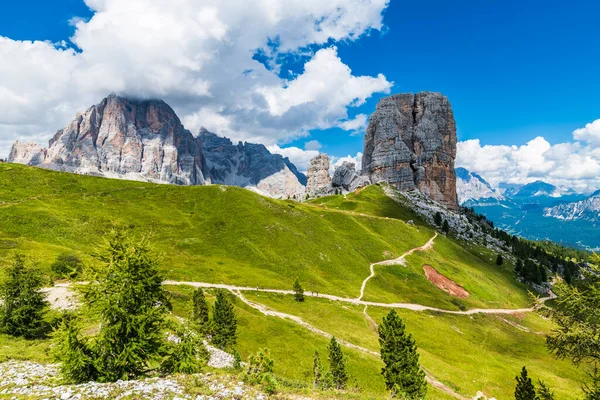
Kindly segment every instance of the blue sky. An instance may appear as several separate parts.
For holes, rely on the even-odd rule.
[[[338,58],[352,70],[352,75],[374,77],[381,73],[388,82],[394,82],[391,92],[439,91],[446,95],[453,105],[460,140],[480,139],[481,145],[524,145],[540,135],[551,145],[573,141],[572,131],[600,118],[600,80],[598,76],[600,61],[599,32],[597,26],[600,5],[590,1],[469,1],[452,2],[436,0],[425,2],[391,0],[389,5],[381,7],[384,26],[379,26],[376,18],[366,23],[367,29],[359,29],[325,41],[316,39],[289,46],[291,50],[279,55],[281,72],[280,77],[293,79],[303,72],[304,66],[318,50],[336,45]],[[0,14],[0,35],[16,41],[34,40],[67,41],[76,31],[69,21],[76,16],[88,21],[95,13],[81,0],[63,0],[55,2],[24,0],[20,2],[3,2]],[[310,137],[297,137],[293,134],[275,136],[279,145],[303,148],[307,141],[316,140],[322,144],[322,151],[338,157],[355,154],[362,150],[362,134],[354,135],[339,128],[317,129],[304,122],[291,126],[310,130]],[[375,88],[361,107],[347,107],[348,118],[372,112],[378,99],[387,94]],[[98,10],[109,12],[117,4],[109,0],[89,0],[89,4]],[[81,30],[79,42],[88,45],[84,39],[94,33],[90,24]],[[175,104],[176,111],[194,113],[181,101]],[[286,32],[273,31],[269,35],[281,35],[282,47],[292,40],[285,39]],[[49,132],[70,121],[56,117],[58,126],[48,127]],[[203,114],[183,118],[184,122],[200,120]],[[173,97],[168,88],[161,91],[167,99]],[[310,113],[305,110],[296,114],[310,118]],[[70,43],[79,52],[92,53]],[[359,4],[348,0],[348,7]],[[357,32],[360,39],[350,40]],[[288,123],[278,119],[278,124]]]

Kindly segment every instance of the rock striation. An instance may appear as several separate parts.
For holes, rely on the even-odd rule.
[[[214,183],[246,187],[271,197],[282,197],[303,196],[306,179],[287,158],[269,152],[264,145],[240,142],[236,146],[229,140],[202,129],[197,138],[184,128],[173,109],[161,100],[134,100],[112,95],[86,111],[77,115],[75,120],[54,135],[46,149],[38,145],[15,142],[10,152],[9,161],[56,170],[109,177],[184,185],[200,185]]]
[[[373,183],[386,182],[403,191],[419,190],[432,199],[454,211],[458,208],[454,165],[457,144],[456,127],[451,105],[447,98],[440,93],[421,92],[416,95],[411,93],[394,95],[381,99],[370,118],[364,141],[362,171]]]
[[[355,168],[355,164],[350,162],[345,161],[335,169],[334,175],[332,179],[332,186],[335,188],[340,188],[348,192],[352,192],[361,187],[369,185],[370,183],[367,177],[358,174]]]
[[[321,153],[310,160],[307,171],[307,176],[306,193],[312,196],[322,195],[331,192],[332,186],[332,180],[329,173],[330,164],[330,160],[327,154]]]

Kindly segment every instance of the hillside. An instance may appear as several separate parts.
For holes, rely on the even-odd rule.
[[[163,275],[170,280],[242,286],[235,304],[240,323],[239,352],[245,357],[262,347],[271,347],[277,375],[305,388],[315,347],[324,350],[327,340],[323,334],[333,334],[347,343],[350,372],[362,389],[361,398],[387,398],[381,378],[375,324],[389,309],[389,303],[412,303],[400,312],[421,349],[421,362],[433,379],[461,398],[474,396],[479,389],[488,395],[507,399],[514,387],[514,376],[525,363],[533,375],[548,382],[561,398],[575,398],[583,373],[563,361],[555,361],[544,349],[544,335],[552,326],[527,310],[533,304],[525,286],[515,280],[510,263],[497,267],[489,250],[438,235],[429,250],[416,251],[400,260],[404,265],[377,265],[370,281],[370,264],[397,258],[431,240],[436,232],[410,210],[386,196],[382,188],[375,185],[345,196],[332,196],[305,203],[269,199],[241,188],[222,186],[179,187],[67,174],[18,165],[0,164],[0,266],[16,252],[27,254],[46,270],[60,252],[76,253],[90,264],[91,255],[103,241],[103,234],[116,224],[140,235],[149,232],[162,258]],[[27,343],[0,336],[0,359],[15,358],[48,362],[48,341],[36,342],[36,351]],[[425,277],[424,263],[470,293],[467,298],[458,298],[440,289]],[[294,303],[289,295],[267,292],[263,289],[290,290],[297,276],[308,292],[319,292],[319,299],[310,296],[305,304]],[[185,317],[191,289],[188,285],[169,285],[175,300],[174,314]],[[478,313],[466,316],[462,310],[477,309],[525,309],[516,315]],[[428,399],[448,398],[448,394],[430,387]],[[317,330],[311,330],[294,320],[281,318],[281,313],[300,319]],[[274,316],[265,315],[265,306],[280,313]],[[363,281],[365,288],[362,303],[357,301]],[[419,311],[421,306],[433,307],[438,311]]]

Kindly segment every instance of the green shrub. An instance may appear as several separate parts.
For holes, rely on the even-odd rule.
[[[73,279],[81,275],[83,268],[83,262],[76,256],[72,254],[60,254],[51,266],[52,276],[59,279]]]

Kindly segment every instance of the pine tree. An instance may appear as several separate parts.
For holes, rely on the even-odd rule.
[[[440,212],[439,211],[435,213],[434,220],[436,226],[442,226],[442,217]]]
[[[234,347],[237,341],[237,320],[233,306],[227,294],[223,291],[219,291],[215,302],[213,305],[213,332],[212,343],[220,349],[229,349]]]
[[[519,275],[521,275],[523,271],[524,266],[522,261],[521,259],[517,259],[517,262],[515,266],[515,272]]]
[[[554,394],[550,389],[543,381],[539,380],[538,381],[537,395],[539,400],[554,400]]]
[[[294,297],[297,302],[304,302],[304,290],[300,283],[298,279],[296,279],[294,283],[294,288],[293,286],[294,292],[295,292]]]
[[[332,376],[333,384],[337,390],[345,389],[349,377],[346,370],[346,359],[343,353],[340,345],[334,337],[333,337],[328,345],[330,369]]]
[[[210,325],[209,306],[207,301],[201,288],[197,288],[193,293],[192,300],[192,319],[193,323],[197,326],[201,333],[206,334],[210,331]]]
[[[496,261],[496,263],[499,267],[500,266],[503,264],[503,258],[501,254],[498,254]]]
[[[321,362],[320,355],[317,349],[314,351],[313,364],[313,386],[315,389],[322,388],[323,374],[323,368]]]
[[[421,399],[425,397],[427,389],[427,385],[424,372],[419,365],[419,357],[416,344],[411,334],[407,333],[403,321],[397,314],[395,310],[391,310],[378,327],[379,335],[379,341],[381,349],[381,357],[385,365],[382,371],[386,384],[386,388],[392,392],[392,397],[403,397],[409,399]]]
[[[34,268],[26,266],[24,256],[16,255],[11,265],[7,269],[4,280],[0,285],[0,331],[13,336],[31,339],[39,336],[44,333],[45,326],[44,317],[48,304],[45,299],[45,295],[40,290],[45,282],[39,271]]]
[[[535,388],[532,382],[531,378],[528,377],[528,373],[525,366],[522,369],[520,376],[516,377],[517,384],[515,390],[515,400],[538,400],[536,395]]]
[[[450,229],[449,225],[447,221],[448,220],[444,220],[443,222],[442,231],[447,234],[449,233]]]
[[[100,330],[93,347],[95,363],[100,381],[113,381],[130,378],[141,375],[153,364],[161,358],[164,344],[164,332],[166,328],[166,316],[171,309],[167,293],[162,286],[163,277],[159,274],[157,261],[153,256],[147,238],[135,242],[122,231],[113,231],[109,238],[107,250],[98,257],[106,265],[96,273],[90,284],[83,286],[84,299],[100,317]]]

